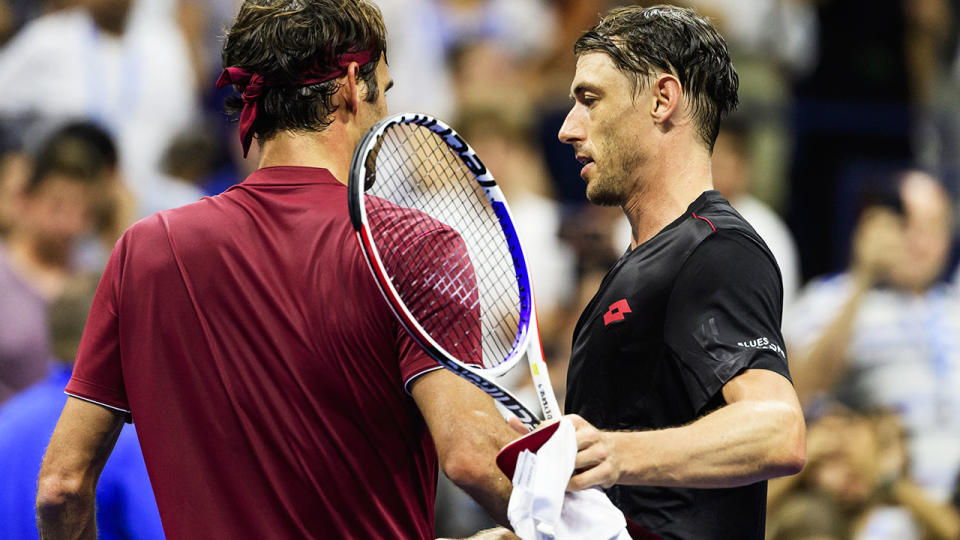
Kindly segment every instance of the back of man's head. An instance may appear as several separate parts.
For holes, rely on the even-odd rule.
[[[738,106],[738,76],[731,62],[724,39],[707,19],[692,9],[661,5],[647,8],[636,6],[616,8],[610,11],[592,28],[583,34],[575,43],[574,52],[578,55],[593,52],[603,52],[610,57],[618,69],[633,80],[636,92],[642,90],[650,77],[660,72],[671,73],[677,77],[686,96],[688,106],[700,137],[711,151],[719,130],[720,120]]]
[[[347,53],[367,51],[374,61],[361,65],[359,74],[366,86],[366,99],[372,102],[377,98],[376,71],[377,61],[386,51],[386,34],[380,10],[371,2],[366,0],[245,0],[234,23],[227,33],[222,52],[223,66],[240,68],[263,77],[263,92],[259,99],[253,131],[262,141],[283,130],[320,131],[331,123],[336,106],[333,99],[340,87],[335,79],[316,84],[303,85],[304,71],[334,71],[339,57]],[[227,113],[238,114],[244,107],[243,98],[235,97],[227,100]]]

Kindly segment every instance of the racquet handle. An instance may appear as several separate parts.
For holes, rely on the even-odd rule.
[[[542,350],[536,311],[534,309],[531,319],[529,329],[531,339],[526,352],[528,362],[534,386],[543,416],[544,421],[558,419],[561,415],[560,408],[555,396]]]

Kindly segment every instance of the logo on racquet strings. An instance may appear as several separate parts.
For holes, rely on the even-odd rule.
[[[470,171],[478,177],[487,174],[487,169],[480,159],[476,155],[465,141],[456,133],[451,128],[439,129],[438,121],[435,118],[416,115],[409,120],[409,123],[428,128],[438,135],[442,137],[461,158]],[[481,180],[478,182],[483,186],[485,181]]]

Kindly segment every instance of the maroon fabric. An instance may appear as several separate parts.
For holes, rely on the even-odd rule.
[[[400,327],[369,273],[347,215],[346,188],[323,169],[286,168],[261,169],[224,194],[151,216],[135,224],[117,244],[99,287],[67,392],[133,413],[167,538],[433,538],[433,514],[438,459],[416,404],[404,390],[404,382],[436,366]],[[424,238],[447,242],[452,253],[465,249],[461,240],[437,223],[435,234],[425,229]]]
[[[651,532],[637,524],[633,521],[625,517],[627,525],[627,532],[633,540],[663,540],[661,536]]]
[[[366,196],[366,215],[375,248],[386,272],[407,309],[430,337],[443,349],[463,362],[483,367],[481,312],[478,284],[467,249],[449,250],[451,243],[462,243],[460,236],[452,229],[444,227],[445,232],[438,231],[438,222],[423,212],[411,209],[398,210],[398,206],[382,198]]]
[[[286,86],[288,83],[279,83],[269,80],[261,74],[237,67],[228,67],[223,70],[216,83],[217,89],[229,85],[235,85],[241,93],[244,104],[239,121],[239,134],[243,149],[243,157],[246,158],[253,136],[253,127],[259,111],[259,102],[266,88],[271,87]],[[322,83],[343,76],[351,62],[357,62],[361,66],[373,60],[373,52],[369,51],[346,53],[337,57],[334,66],[321,66],[318,60],[291,86],[302,87]]]

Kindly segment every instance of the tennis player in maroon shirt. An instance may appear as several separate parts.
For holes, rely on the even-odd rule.
[[[366,267],[348,220],[345,183],[353,150],[364,133],[387,113],[383,94],[392,85],[385,60],[385,33],[379,10],[365,0],[246,1],[226,37],[220,86],[232,85],[243,94],[235,102],[245,152],[256,137],[262,148],[258,171],[223,194],[147,217],[130,228],[117,244],[106,267],[82,341],[63,414],[54,433],[41,470],[37,500],[40,529],[46,538],[95,537],[94,495],[97,479],[124,421],[135,421],[166,534],[170,538],[434,538],[433,510],[438,461],[448,475],[505,525],[510,483],[493,464],[497,449],[515,437],[486,394],[434,363],[399,326]],[[452,254],[464,248],[457,236],[439,226],[425,238],[447,243]]]

